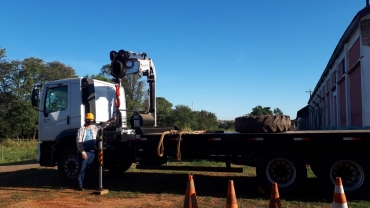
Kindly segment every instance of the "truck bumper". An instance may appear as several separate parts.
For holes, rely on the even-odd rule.
[[[54,167],[56,164],[55,157],[54,159],[55,147],[54,142],[44,142],[40,141],[38,145],[38,161],[40,165],[41,166],[50,167]]]

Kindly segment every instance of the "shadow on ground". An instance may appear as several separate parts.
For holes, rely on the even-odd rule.
[[[139,193],[146,194],[159,194],[163,193],[183,195],[185,193],[187,182],[187,174],[181,173],[155,173],[129,172],[119,175],[104,171],[103,180],[103,187],[111,191]],[[255,177],[241,176],[214,176],[204,175],[200,174],[194,174],[194,182],[196,190],[198,196],[224,197],[227,192],[228,180],[233,180],[236,193],[238,198],[258,199],[269,198],[268,194],[259,194],[257,180]],[[53,189],[76,188],[75,184],[67,183],[60,179],[57,170],[45,168],[35,168],[31,169],[4,173],[0,173],[0,189],[34,188],[40,188],[41,192],[44,188]],[[332,200],[332,195],[324,194],[320,189],[317,178],[309,178],[304,188],[293,195],[285,196],[280,194],[281,198],[288,201],[317,202],[327,202]],[[94,172],[87,178],[85,187],[93,190],[99,188],[99,176],[98,172]]]
[[[38,162],[35,158],[35,160],[26,160],[17,162],[5,163],[0,164],[0,168],[2,166],[8,166],[17,165],[32,164],[38,164]]]

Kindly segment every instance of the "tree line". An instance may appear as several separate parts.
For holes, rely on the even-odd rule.
[[[6,48],[0,48],[0,138],[37,138],[37,129],[38,111],[32,107],[30,100],[32,89],[36,87],[40,87],[47,82],[61,79],[78,77],[75,70],[72,67],[58,61],[47,62],[40,58],[32,57],[26,58],[22,60],[12,60],[7,58],[6,52]],[[175,106],[164,98],[158,96],[157,103],[158,126],[176,126],[181,129],[191,129],[195,130],[204,129],[218,129],[217,118],[214,113],[203,110],[201,111],[192,111],[189,106],[181,105]],[[139,111],[148,109],[148,99],[145,87],[146,83],[140,79],[139,75],[132,75],[122,78],[121,85],[125,88],[126,102],[126,106],[129,111],[128,119],[132,111]],[[109,63],[100,69],[100,73],[84,76],[91,78],[109,82],[113,82],[108,72],[109,70]]]
[[[47,62],[40,58],[32,57],[26,58],[22,60],[12,60],[7,58],[5,48],[0,48],[0,138],[37,138],[38,112],[31,104],[30,100],[32,89],[36,87],[40,87],[47,82],[61,79],[78,77],[75,70],[72,67],[58,61]],[[233,131],[234,129],[234,120],[226,121],[218,121],[215,113],[204,110],[198,111],[193,111],[189,106],[183,105],[174,105],[163,97],[157,97],[157,126],[175,126],[182,130],[215,130],[219,129]],[[145,111],[148,107],[148,97],[146,91],[146,81],[140,80],[140,76],[136,75],[129,75],[121,79],[121,85],[125,88],[126,104],[129,119],[133,111]],[[100,70],[99,74],[85,75],[85,77],[91,78],[113,83],[113,80],[109,72],[110,68],[110,64],[105,64]],[[270,107],[255,106],[247,116],[258,115],[282,114],[281,109],[275,108],[272,112]]]
[[[37,131],[37,118],[38,112],[33,109],[30,100],[32,89],[36,86],[40,86],[48,81],[67,78],[77,77],[75,70],[71,67],[64,64],[58,61],[46,62],[39,58],[32,57],[22,60],[13,60],[7,59],[5,48],[0,48],[0,138],[35,138]]]
[[[263,107],[259,105],[257,106],[251,109],[253,110],[248,114],[246,114],[246,116],[250,116],[267,115],[283,115],[283,113],[280,108],[275,108],[272,110],[271,111],[271,107]]]

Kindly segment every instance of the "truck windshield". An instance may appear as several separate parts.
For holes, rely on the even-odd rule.
[[[57,87],[48,89],[46,93],[45,106],[45,113],[47,113],[64,110],[67,108],[68,100],[68,86],[60,86],[62,87]]]

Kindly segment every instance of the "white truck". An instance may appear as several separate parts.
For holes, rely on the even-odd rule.
[[[110,54],[112,62],[112,74],[117,76],[116,84],[101,81],[87,78],[73,78],[53,81],[45,83],[42,87],[41,93],[36,87],[32,93],[32,103],[34,107],[38,106],[38,136],[39,140],[38,151],[38,160],[41,166],[53,166],[58,165],[59,172],[62,177],[68,179],[74,179],[78,176],[79,168],[79,157],[76,146],[76,137],[77,131],[84,123],[86,113],[90,112],[95,115],[95,123],[107,121],[111,116],[116,116],[118,120],[104,128],[102,132],[104,135],[104,166],[111,171],[125,172],[131,165],[133,160],[129,149],[129,145],[126,141],[134,138],[134,134],[133,130],[127,129],[127,120],[125,93],[123,88],[119,83],[121,78],[127,74],[138,73],[148,77],[149,88],[152,93],[149,112],[151,125],[156,125],[155,119],[155,97],[155,87],[154,83],[155,75],[155,68],[151,59],[147,58],[145,53],[135,53],[122,50],[118,52],[112,51]],[[118,62],[118,66],[113,65]]]
[[[95,116],[97,122],[102,122],[114,115],[118,118],[116,122],[108,125],[102,132],[104,148],[104,167],[110,171],[123,172],[130,168],[134,161],[139,161],[135,168],[181,170],[224,171],[242,171],[242,168],[234,168],[229,164],[236,164],[256,167],[257,180],[262,188],[268,193],[272,182],[277,182],[279,186],[279,192],[295,192],[304,186],[307,176],[306,166],[309,166],[328,193],[332,193],[336,177],[342,177],[343,185],[346,195],[357,195],[369,193],[366,188],[370,186],[370,168],[368,164],[370,159],[368,148],[370,144],[370,130],[324,130],[288,131],[291,125],[289,117],[285,116],[279,116],[239,117],[235,119],[235,128],[237,132],[207,131],[197,134],[182,132],[173,127],[156,127],[155,80],[155,70],[152,60],[146,57],[146,54],[138,54],[121,50],[117,54],[114,50],[110,54],[111,62],[111,73],[116,79],[114,84],[86,78],[79,78],[60,80],[49,82],[43,86],[40,99],[38,90],[34,90],[32,94],[32,102],[34,106],[39,106],[39,161],[41,166],[53,166],[58,165],[60,175],[68,179],[75,179],[79,171],[79,160],[75,140],[77,129],[83,124],[85,113],[92,112]],[[139,73],[147,77],[149,85],[149,108],[146,113],[135,113],[130,119],[126,118],[126,112],[124,90],[119,85],[121,78],[130,73]],[[219,168],[205,167],[196,167],[162,166],[170,157],[189,159],[195,158],[202,159],[212,159],[226,163],[226,167]],[[127,129],[127,120],[130,120],[132,129]]]

